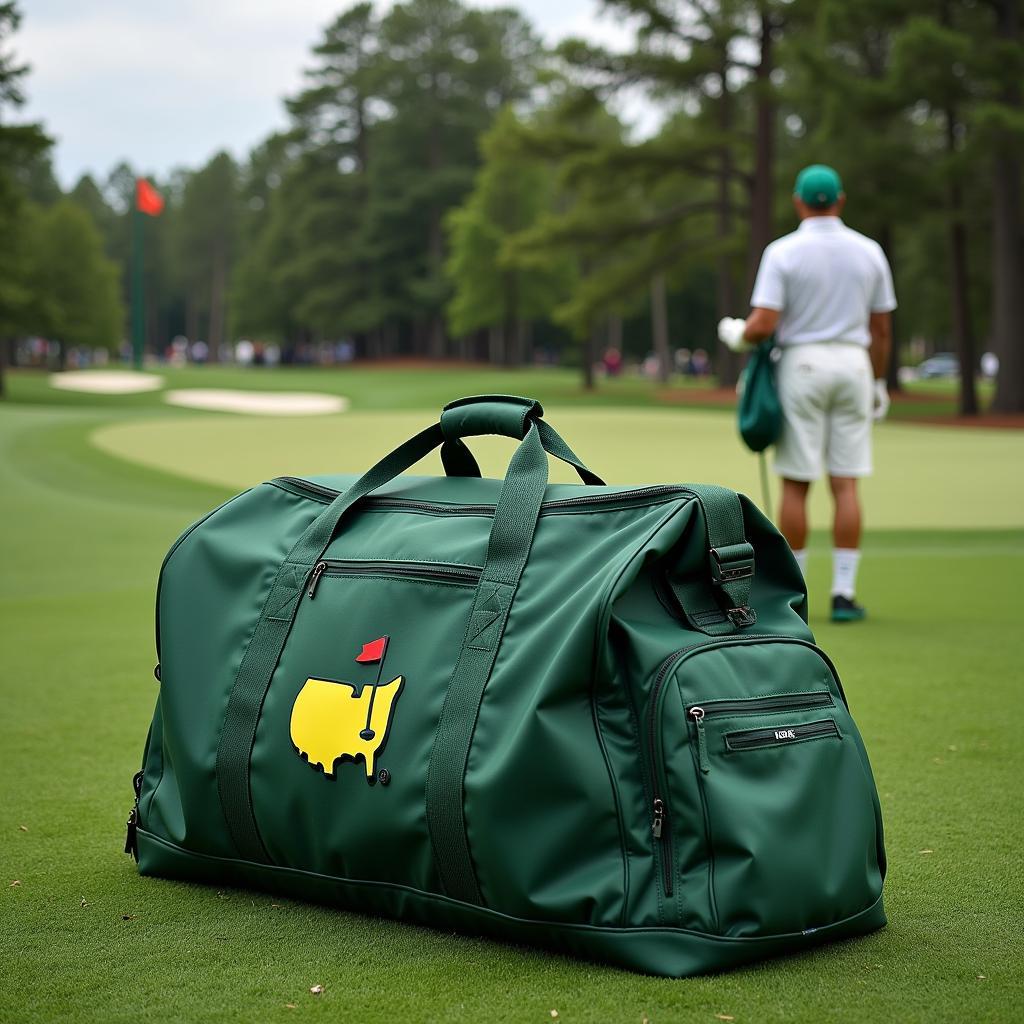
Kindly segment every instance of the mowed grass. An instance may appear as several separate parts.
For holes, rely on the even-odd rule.
[[[1013,1021],[1024,998],[1022,773],[1020,580],[1024,577],[1021,435],[935,430],[894,455],[875,481],[878,511],[892,504],[892,525],[933,527],[876,530],[868,539],[861,588],[873,620],[859,627],[833,627],[823,619],[828,582],[827,538],[817,535],[811,563],[812,622],[822,646],[834,656],[870,753],[883,804],[890,869],[885,891],[890,926],[876,935],[719,976],[677,981],[648,978],[540,952],[353,915],[251,893],[141,879],[121,849],[131,790],[155,696],[152,603],[159,561],[179,530],[243,484],[281,471],[320,472],[364,467],[410,426],[426,423],[439,397],[401,374],[394,405],[423,409],[422,413],[272,421],[192,416],[134,404],[43,401],[0,406],[0,883],[4,902],[0,932],[0,1021],[156,1021],[541,1021],[649,1022]],[[745,488],[756,493],[750,463],[731,440],[718,446],[713,474],[687,450],[694,417],[708,416],[701,446],[731,427],[717,414],[679,413],[678,434],[645,429],[640,413],[566,411],[567,438],[612,481],[751,477]],[[908,473],[937,480],[942,504],[930,493],[902,513],[886,495]],[[529,390],[501,375],[487,383],[451,373],[445,397],[478,390]],[[493,469],[509,451],[498,443],[480,448]]]

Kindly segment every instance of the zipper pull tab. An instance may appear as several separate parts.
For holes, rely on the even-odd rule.
[[[663,800],[657,796],[653,802],[653,810],[652,833],[655,839],[661,839],[665,816],[665,808]]]
[[[318,561],[314,567],[311,575],[307,594],[309,599],[315,598],[315,592],[320,579],[327,567],[327,563],[323,561]]]
[[[136,861],[138,860],[137,835],[137,808],[133,807],[129,814],[126,825],[126,838],[124,852],[133,856]]]
[[[707,775],[710,771],[710,762],[708,756],[704,726],[705,710],[700,707],[692,707],[689,713],[695,724],[697,733],[698,745],[698,759],[701,772]]]
[[[144,772],[140,771],[133,776],[133,787],[135,795],[135,802],[129,814],[126,824],[126,838],[124,852],[133,856],[137,862],[138,859],[137,829],[139,813],[139,802]]]

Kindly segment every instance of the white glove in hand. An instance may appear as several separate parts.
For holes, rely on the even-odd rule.
[[[872,414],[874,421],[878,422],[885,418],[889,410],[891,402],[888,391],[886,379],[877,379],[874,381],[873,394],[873,409]]]
[[[719,340],[734,352],[746,352],[752,350],[753,346],[744,339],[744,334],[746,325],[744,319],[725,317],[720,320],[717,328]]]

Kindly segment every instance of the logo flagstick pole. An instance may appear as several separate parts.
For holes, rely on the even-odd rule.
[[[389,636],[383,638],[383,646],[378,664],[377,676],[372,688],[368,705],[365,727],[360,733],[360,737],[365,740],[370,740],[374,738],[375,733],[371,726],[372,714],[376,693],[382,677],[383,667],[389,641]]]

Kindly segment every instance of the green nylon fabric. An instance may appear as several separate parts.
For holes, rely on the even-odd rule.
[[[248,763],[263,698],[286,640],[298,600],[312,566],[322,554],[343,516],[358,500],[407,469],[441,442],[440,425],[435,425],[415,436],[386,457],[336,500],[300,537],[279,569],[239,668],[238,675],[229,697],[217,757],[218,790],[227,826],[239,854],[254,860],[266,860],[266,853],[253,817],[248,780]]]
[[[446,894],[466,902],[481,903],[463,820],[463,780],[477,714],[523,570],[526,564],[547,482],[547,458],[535,425],[531,425],[522,443],[514,455],[496,507],[487,556],[469,620],[466,635],[448,687],[427,776],[426,809],[437,865]]]
[[[252,488],[200,521],[175,544],[161,571],[157,608],[160,686],[137,806],[140,871],[152,875],[258,886],[440,927],[493,934],[672,977],[704,972],[869,931],[884,924],[882,825],[867,755],[832,665],[812,644],[803,579],[784,540],[751,502],[729,490],[706,485],[631,487],[547,484],[542,421],[533,416],[504,481],[467,477],[407,477],[402,470],[448,439],[438,424],[418,434],[362,477],[281,478]],[[299,712],[309,692],[327,695],[312,720]],[[745,605],[757,622],[740,624],[725,613]],[[374,696],[382,713],[362,746]],[[377,662],[364,653],[386,637]]]
[[[746,446],[754,453],[762,452],[777,441],[782,429],[783,415],[775,380],[775,369],[772,353],[775,346],[773,340],[760,343],[751,354],[743,373],[743,383],[737,411],[739,433]]]

